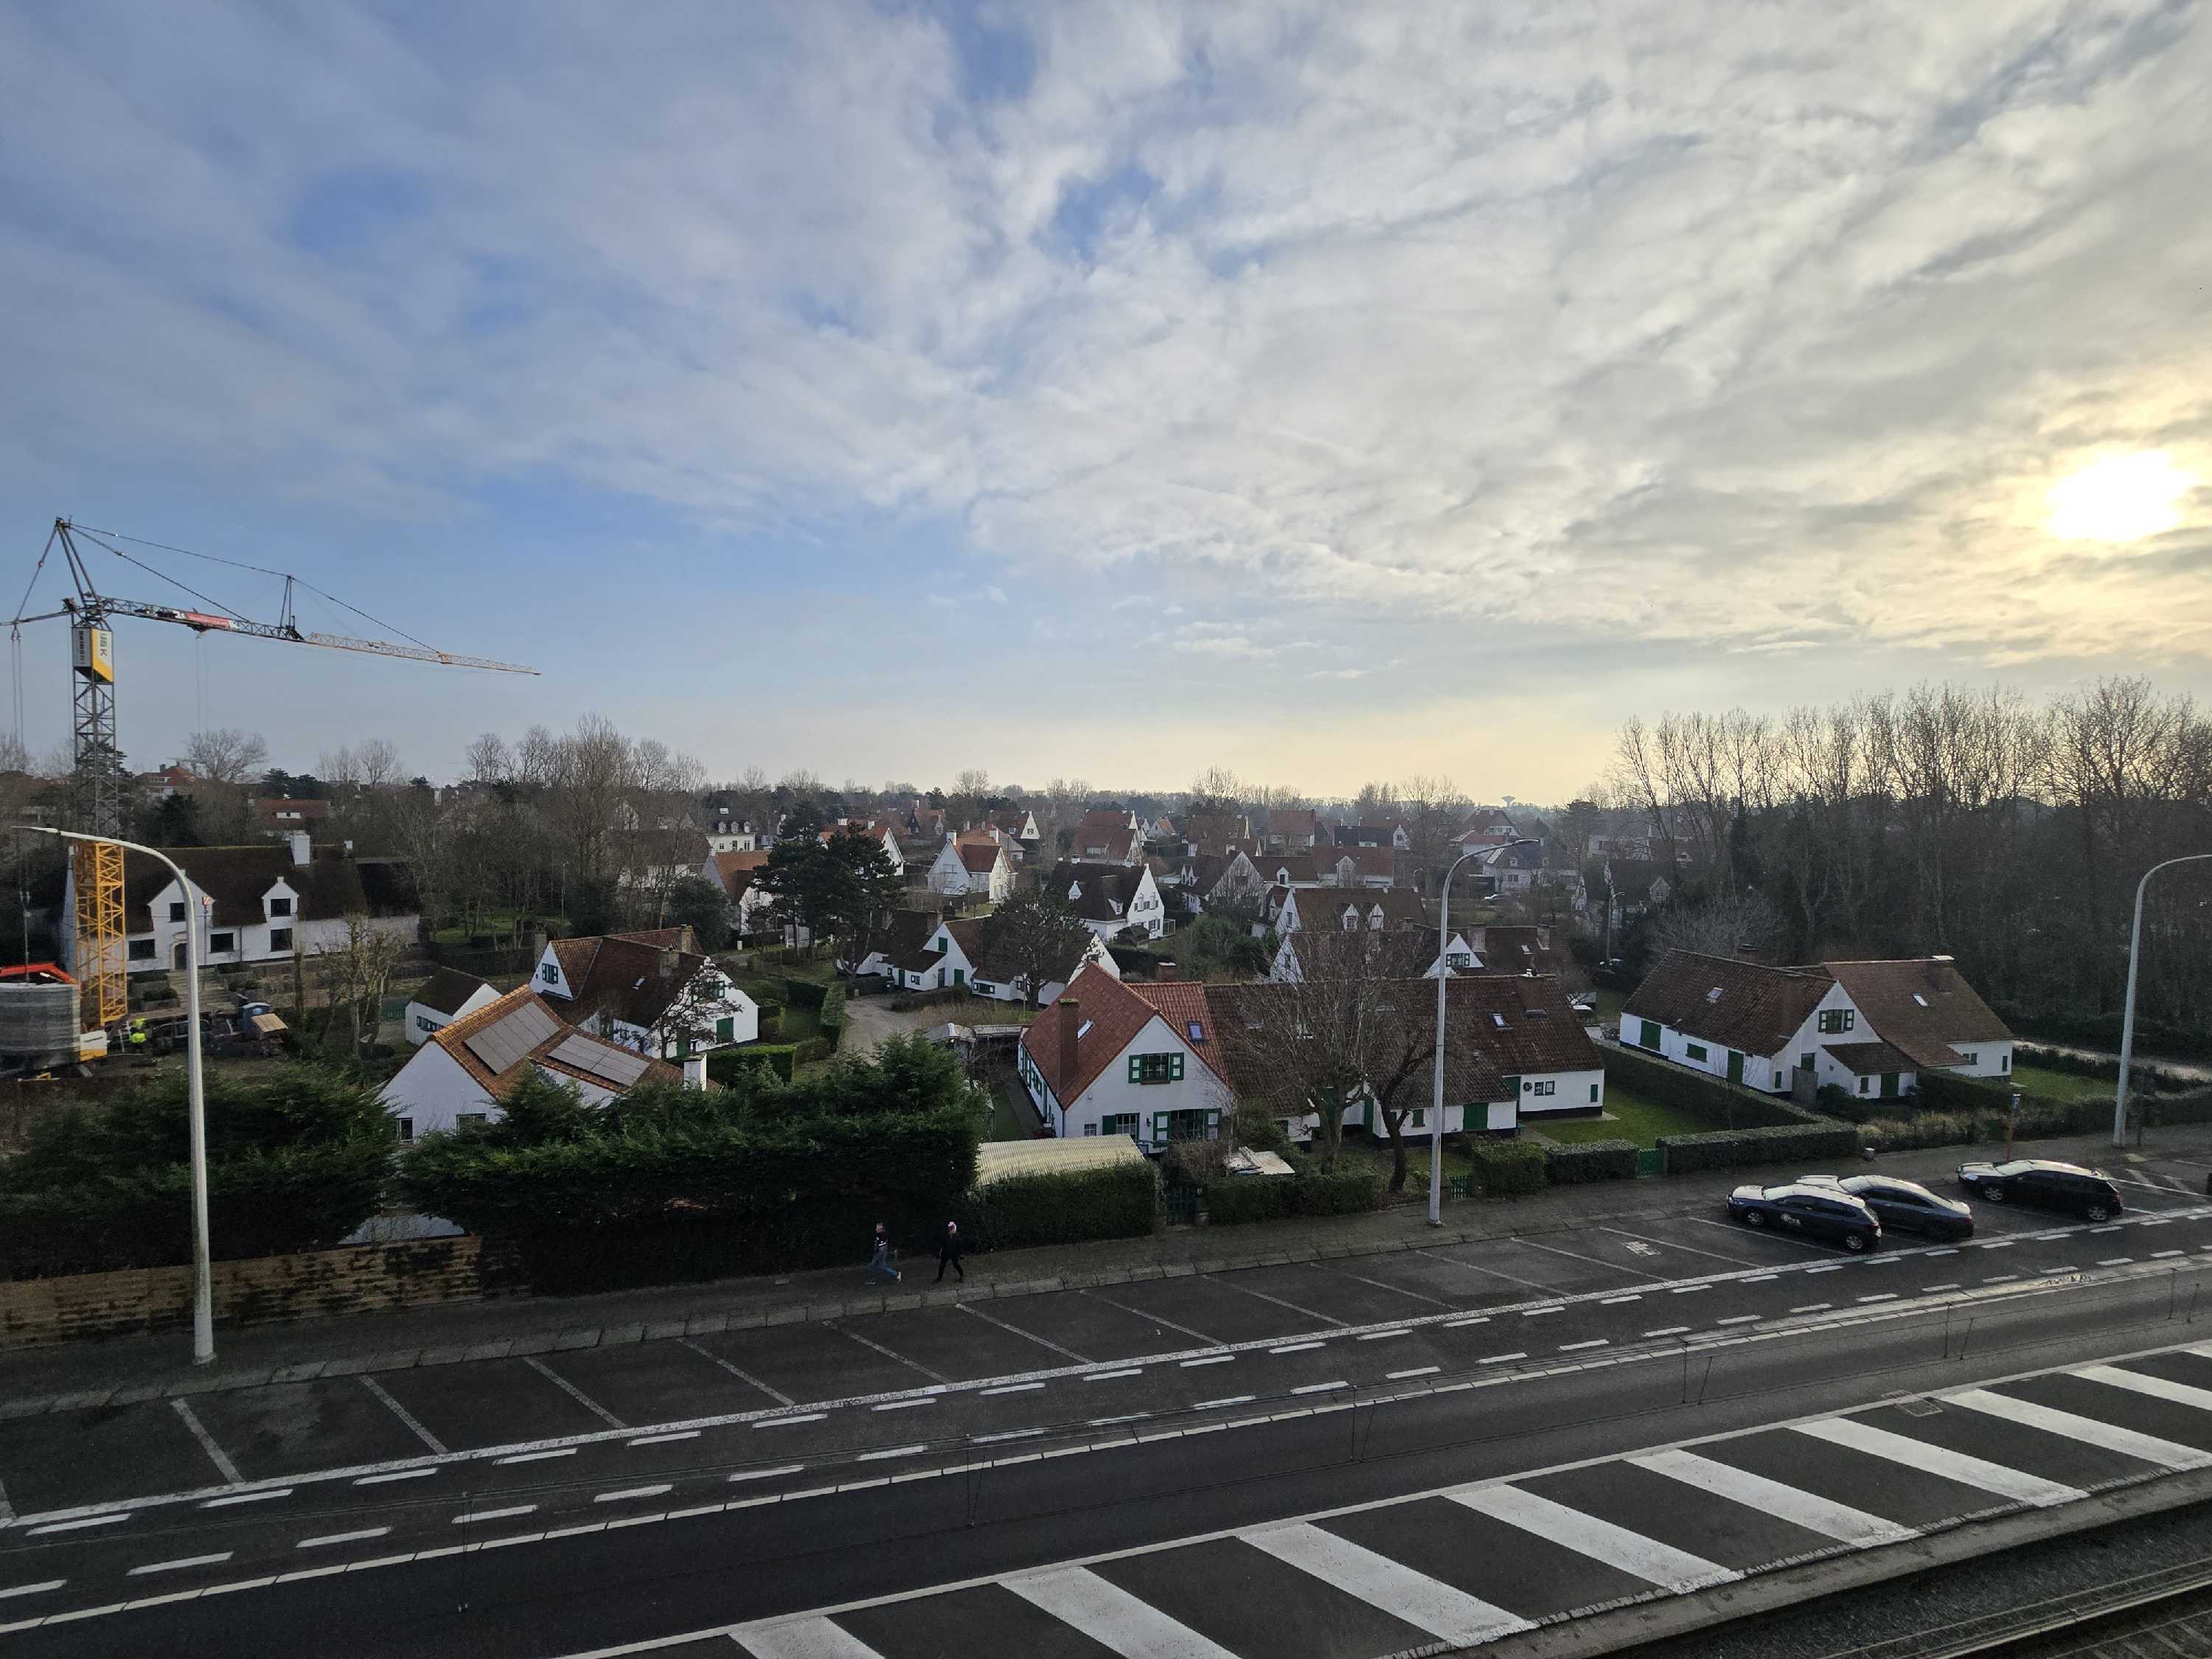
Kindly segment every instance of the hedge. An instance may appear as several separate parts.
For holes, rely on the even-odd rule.
[[[2014,1006],[1997,1005],[1993,1010],[2016,1035],[2116,1051],[2121,1042],[2123,1018],[2119,1012],[2095,1014],[2064,1013],[2030,1014]],[[2147,1049],[2179,1058],[2212,1060],[2212,1033],[2202,1028],[2167,1024],[2138,1013],[2135,1033],[2137,1042]]]
[[[2117,1055],[2110,1057],[2087,1055],[2016,1042],[2014,1052],[2016,1062],[2077,1076],[2091,1077],[2117,1083],[2119,1069]],[[2135,1088],[2179,1091],[2188,1090],[2196,1080],[2137,1060],[2131,1064]]]
[[[1605,1180],[1635,1179],[1638,1174],[1638,1144],[1624,1139],[1555,1145],[1544,1148],[1546,1179],[1552,1185],[1571,1185]]]
[[[819,1010],[818,1021],[823,1037],[832,1050],[840,1046],[844,1024],[847,993],[843,984],[835,984],[828,988]]]
[[[800,1049],[806,1045],[757,1042],[710,1051],[707,1058],[709,1079],[726,1085],[737,1083],[744,1073],[766,1066],[781,1081],[790,1082]]]
[[[1670,1175],[1776,1163],[1814,1163],[1857,1156],[1861,1146],[1859,1128],[1822,1118],[1809,1123],[1658,1137],[1656,1143],[1664,1172]]]
[[[1148,1160],[1077,1170],[1009,1176],[970,1190],[963,1203],[962,1225],[972,1249],[980,1251],[1150,1235],[1156,1226],[1159,1201],[1159,1178],[1157,1166]]]
[[[1801,1107],[1785,1097],[1773,1096],[1682,1066],[1625,1043],[1604,1049],[1603,1056],[1608,1077],[1618,1077],[1637,1092],[1706,1120],[1720,1131],[1798,1126],[1829,1121],[1819,1114]]]
[[[790,1006],[820,1010],[826,1001],[829,987],[819,981],[787,977],[782,982],[786,1001]]]
[[[1295,1179],[1275,1176],[1244,1176],[1228,1177],[1211,1183],[1206,1190],[1206,1206],[1210,1223],[1216,1225],[1243,1224],[1279,1218],[1290,1214]]]
[[[2201,1088],[2187,1093],[2146,1097],[2142,1103],[2144,1121],[2151,1126],[2212,1121],[2212,1088]]]
[[[1534,1141],[1471,1139],[1468,1144],[1468,1154],[1483,1194],[1491,1196],[1520,1194],[1543,1190],[1547,1180],[1546,1150]]]
[[[1381,1175],[1366,1170],[1341,1169],[1332,1171],[1310,1171],[1289,1178],[1250,1176],[1225,1177],[1209,1183],[1206,1191],[1206,1210],[1212,1224],[1235,1225],[1279,1218],[1288,1215],[1318,1216],[1363,1213],[1380,1208],[1386,1188]]]

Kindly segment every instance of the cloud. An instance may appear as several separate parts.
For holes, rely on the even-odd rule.
[[[950,610],[957,608],[960,602],[956,597],[933,592],[927,596],[927,602],[931,607]]]
[[[1000,605],[1006,605],[1010,602],[1004,589],[994,584],[984,588],[984,597],[991,603]]]

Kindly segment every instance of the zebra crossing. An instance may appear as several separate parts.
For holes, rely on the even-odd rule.
[[[863,1603],[732,1627],[717,1633],[750,1659],[927,1659],[982,1651],[1131,1659],[1375,1659],[1470,1646],[1629,1602],[1690,1593],[1818,1558],[1881,1547],[2016,1510],[2063,1506],[2103,1488],[2212,1466],[2212,1342],[2109,1363],[2087,1364],[1822,1417]]]

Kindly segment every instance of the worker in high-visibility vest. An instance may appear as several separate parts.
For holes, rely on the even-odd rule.
[[[147,1023],[143,1017],[136,1017],[130,1021],[127,1035],[128,1045],[133,1048],[143,1048],[149,1040]]]

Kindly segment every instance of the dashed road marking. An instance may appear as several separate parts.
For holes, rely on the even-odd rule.
[[[219,1565],[232,1559],[234,1552],[225,1551],[133,1566],[128,1570],[128,1576],[139,1576],[207,1565]]]
[[[828,1413],[822,1412],[788,1414],[757,1420],[750,1425],[757,1430],[774,1428],[823,1420]]]
[[[1490,1323],[1490,1317],[1486,1316],[1468,1318],[1444,1322],[1443,1329],[1460,1329]]]
[[[1185,1369],[1203,1367],[1224,1363],[1232,1363],[1237,1356],[1224,1354],[1212,1356],[1204,1356],[1179,1362],[1180,1368]]]
[[[1896,1293],[1880,1293],[1863,1296],[1856,1298],[1861,1304],[1873,1304],[1899,1299]]]
[[[125,1510],[30,1527],[27,1530],[27,1535],[36,1536],[77,1530],[113,1524],[131,1519],[136,1511]]]
[[[927,1446],[923,1444],[914,1444],[906,1446],[883,1449],[860,1455],[857,1462],[884,1461],[913,1455],[927,1450]]]
[[[440,1472],[434,1468],[420,1468],[392,1471],[359,1477],[351,1483],[356,1486],[379,1485],[429,1477]]]
[[[1522,1310],[1521,1316],[1528,1318],[1557,1314],[1564,1310],[1558,1304]]]
[[[1291,1389],[1293,1395],[1312,1395],[1341,1389],[1350,1386],[1346,1381],[1338,1380],[1300,1386]]]
[[[1485,1364],[1499,1364],[1528,1358],[1526,1352],[1516,1351],[1509,1352],[1481,1357],[1477,1363]]]
[[[1720,1319],[1716,1322],[1716,1328],[1723,1328],[1757,1322],[1763,1316],[1754,1314],[1733,1316]]]
[[[934,1406],[937,1401],[933,1395],[884,1402],[873,1406],[869,1409],[874,1413],[882,1413]]]
[[[1142,1376],[1143,1367],[1137,1367],[1090,1374],[1085,1379],[1088,1383]]]
[[[798,1464],[766,1468],[742,1470],[730,1474],[726,1478],[731,1482],[746,1481],[779,1477],[804,1472],[806,1465]]]
[[[594,1504],[603,1504],[629,1501],[659,1496],[672,1490],[672,1483],[660,1483],[643,1486],[617,1490],[596,1494],[593,1498]]]
[[[1356,1340],[1361,1341],[1367,1341],[1406,1336],[1413,1334],[1410,1329],[1401,1328],[1393,1330],[1377,1331],[1361,1334]]]
[[[1267,1352],[1271,1355],[1284,1355],[1317,1349],[1325,1346],[1324,1341],[1312,1340],[1271,1347]]]
[[[1692,1328],[1686,1326],[1676,1326],[1648,1330],[1642,1334],[1647,1338],[1657,1338],[1687,1334]]]
[[[1437,1365],[1431,1365],[1386,1374],[1386,1380],[1405,1380],[1437,1373],[1441,1368]]]
[[[538,1506],[534,1504],[523,1504],[479,1511],[471,1511],[453,1517],[453,1524],[459,1525],[473,1524],[513,1517],[534,1512]]]
[[[1042,1426],[994,1433],[970,1436],[970,1443],[976,1444],[993,1443],[1040,1436],[1046,1431]]]
[[[2177,1249],[2151,1252],[2149,1259],[2154,1260],[2169,1258],[2181,1255],[2186,1253],[2183,1250]]]
[[[300,1540],[295,1547],[298,1549],[307,1549],[364,1541],[388,1534],[391,1530],[389,1527],[381,1526]]]
[[[1249,1395],[1242,1395],[1198,1402],[1190,1408],[1194,1411],[1211,1410],[1252,1402],[1255,1396]]]
[[[985,1389],[980,1391],[981,1396],[988,1397],[1042,1390],[1046,1385],[1037,1381]]]
[[[1712,1286],[1709,1284],[1698,1284],[1675,1286],[1671,1288],[1670,1294],[1682,1294],[1693,1293],[1710,1290]]]
[[[1564,1352],[1581,1351],[1609,1346],[1609,1340],[1600,1338],[1560,1346],[1559,1351]]]
[[[641,1437],[625,1442],[626,1445],[632,1448],[685,1441],[700,1437],[701,1431],[696,1429]]]
[[[0,1600],[45,1593],[63,1588],[69,1583],[65,1578],[0,1589]]]
[[[222,1496],[205,1500],[198,1506],[204,1509],[228,1507],[290,1497],[293,1488],[287,1486]]]
[[[1805,1314],[1832,1310],[1834,1304],[1827,1301],[1817,1304],[1805,1304],[1791,1308],[1789,1311],[1793,1314]]]
[[[1633,1303],[1642,1299],[1642,1292],[1628,1295],[1603,1298],[1601,1302],[1601,1306],[1613,1306]]]
[[[1961,1288],[1960,1284],[1954,1282],[1947,1282],[1922,1287],[1921,1294],[1931,1294],[1947,1291],[1954,1291]]]
[[[504,1465],[556,1459],[574,1455],[577,1450],[575,1447],[563,1447],[504,1455],[493,1460],[495,1463]]]

